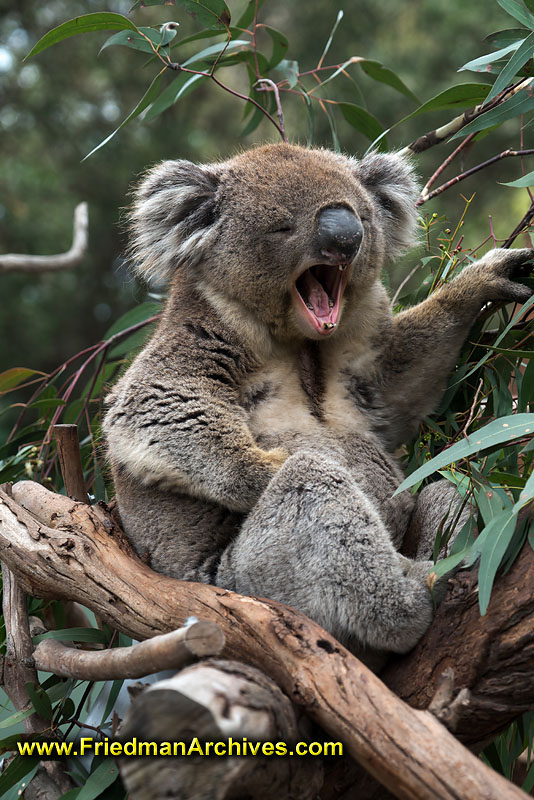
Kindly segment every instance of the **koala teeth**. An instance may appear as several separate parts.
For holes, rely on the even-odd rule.
[[[346,269],[347,265],[348,264],[339,264],[338,267],[339,271],[344,271]]]
[[[323,322],[323,329],[326,330],[330,330],[336,327],[336,323],[329,322],[325,322],[324,324]]]
[[[328,304],[329,308],[333,308],[335,304],[333,300],[331,299],[329,299]]]
[[[307,302],[306,301],[306,305],[308,309],[313,310],[313,305],[311,303]]]

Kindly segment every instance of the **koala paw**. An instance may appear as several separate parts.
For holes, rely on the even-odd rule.
[[[526,248],[510,250],[499,248],[488,252],[474,268],[482,284],[486,290],[484,300],[504,301],[524,303],[532,296],[533,292],[531,288],[516,282],[531,275],[534,270],[534,250]]]

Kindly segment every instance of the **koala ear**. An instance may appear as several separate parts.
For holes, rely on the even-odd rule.
[[[393,257],[397,256],[416,242],[415,227],[418,215],[415,203],[419,195],[419,184],[409,158],[396,154],[371,153],[356,163],[356,175],[374,199],[379,218],[383,226],[388,246],[388,256]]]
[[[180,265],[191,267],[201,259],[214,233],[214,224],[216,220],[216,193],[219,180],[215,167],[200,166],[184,160],[162,162],[150,170],[134,191],[134,203],[129,215],[130,237],[129,251],[134,270],[147,281],[159,283],[169,279]]]

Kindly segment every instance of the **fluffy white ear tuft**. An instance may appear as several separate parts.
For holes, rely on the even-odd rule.
[[[201,259],[214,232],[213,227],[216,220],[216,196],[218,178],[214,168],[194,164],[184,160],[162,162],[148,172],[134,192],[134,204],[129,214],[130,238],[129,252],[134,271],[148,282],[160,283],[169,280],[176,269],[181,266],[191,267]]]
[[[355,170],[359,179],[375,200],[378,212],[385,230],[388,247],[388,256],[393,259],[417,242],[415,230],[418,214],[415,204],[420,192],[419,183],[410,159],[397,153],[371,153],[355,164]]]

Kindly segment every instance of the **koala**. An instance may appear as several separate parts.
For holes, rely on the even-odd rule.
[[[513,279],[525,273],[533,251],[495,249],[418,305],[394,316],[380,277],[382,268],[414,243],[418,187],[410,162],[397,154],[370,154],[359,160],[325,150],[269,143],[217,164],[198,165],[182,160],[164,162],[151,169],[137,188],[131,218],[131,255],[137,273],[147,280],[170,281],[170,294],[157,331],[108,395],[104,427],[120,513],[128,538],[155,570],[185,581],[200,581],[245,594],[272,598],[304,612],[373,666],[387,652],[407,652],[427,630],[433,615],[433,599],[427,584],[432,546],[439,521],[459,503],[455,488],[444,480],[425,488],[415,500],[407,492],[393,496],[403,477],[394,453],[439,402],[462,345],[481,308],[490,301],[526,301],[531,291]],[[411,541],[411,558],[401,552],[405,541]],[[443,579],[435,587],[438,601],[444,590]]]

